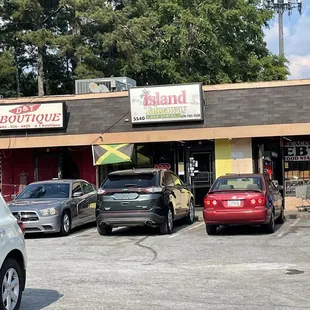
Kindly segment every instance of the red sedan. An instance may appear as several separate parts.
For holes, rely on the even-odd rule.
[[[220,177],[217,179],[204,199],[204,209],[203,214],[206,225],[206,230],[209,235],[216,234],[217,227],[221,225],[242,225],[246,224],[253,225],[262,225],[267,233],[273,233],[275,230],[275,222],[283,223],[285,219],[284,214],[283,198],[279,190],[270,179],[268,175],[260,174],[239,174],[237,175],[228,175]]]

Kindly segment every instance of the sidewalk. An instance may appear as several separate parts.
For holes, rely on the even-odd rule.
[[[300,218],[305,219],[310,219],[310,212],[304,211],[299,212],[297,211],[289,211],[285,212],[286,219],[296,219]],[[202,210],[204,209],[200,207],[196,207],[195,210],[196,215],[196,219],[199,221],[203,221],[203,215]]]

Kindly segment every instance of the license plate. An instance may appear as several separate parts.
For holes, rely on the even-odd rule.
[[[228,206],[231,207],[240,207],[241,205],[241,201],[239,200],[230,200],[232,201],[228,201]]]
[[[117,200],[132,200],[137,198],[138,196],[138,194],[136,193],[117,193],[115,194],[114,195],[114,199]]]

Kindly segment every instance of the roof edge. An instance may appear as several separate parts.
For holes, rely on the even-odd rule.
[[[66,95],[57,95],[38,97],[5,98],[0,99],[0,104],[16,104],[29,103],[52,102],[66,101],[79,100],[106,99],[124,97],[128,97],[129,95],[128,91],[124,91],[120,92],[116,92],[93,94],[82,94],[78,95],[74,94]],[[212,91],[236,90],[243,89],[267,88],[278,87],[301,86],[310,85],[310,79],[299,79],[297,80],[274,81],[258,82],[237,83],[225,84],[207,85],[203,85],[203,91],[207,92]]]

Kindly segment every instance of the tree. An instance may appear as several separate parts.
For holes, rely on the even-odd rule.
[[[259,0],[104,0],[0,0],[0,17],[6,23],[2,26],[3,50],[12,54],[14,62],[9,64],[16,68],[15,89],[25,90],[24,85],[17,85],[33,77],[32,69],[37,73],[38,95],[72,93],[75,79],[121,76],[128,76],[136,79],[139,85],[180,83],[201,81],[206,84],[229,83],[286,79],[288,72],[286,59],[271,54],[264,41],[263,29],[272,17],[272,12],[258,7]],[[27,72],[24,67],[30,67]]]

